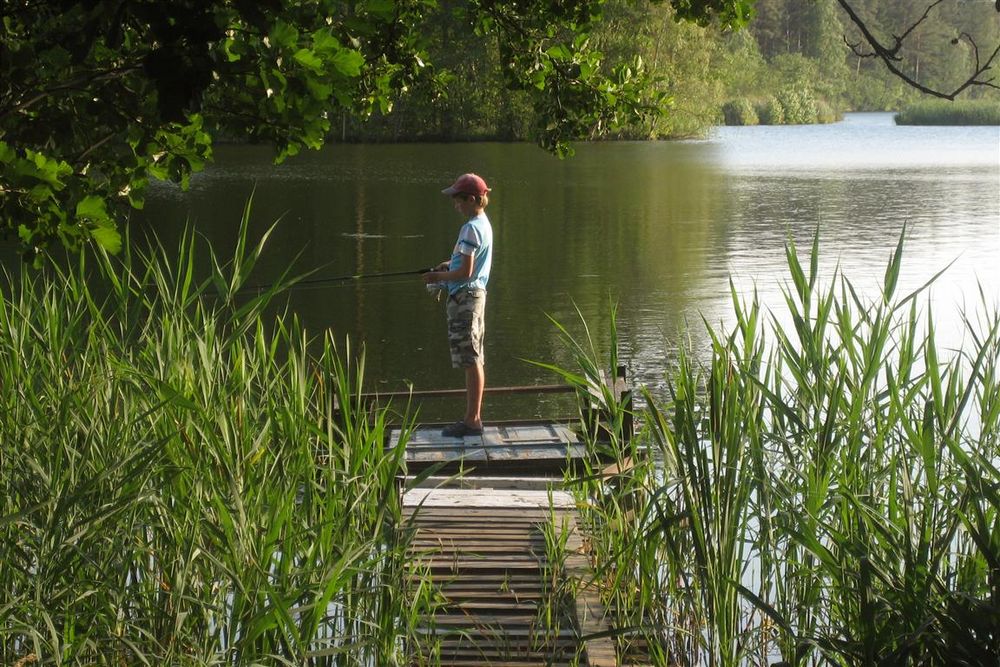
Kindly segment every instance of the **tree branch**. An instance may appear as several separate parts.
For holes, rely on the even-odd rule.
[[[894,43],[892,47],[885,46],[872,32],[866,23],[853,8],[849,0],[837,0],[837,2],[860,32],[864,40],[871,48],[873,52],[867,53],[861,51],[861,42],[852,45],[844,36],[845,42],[856,56],[863,58],[875,57],[881,60],[890,72],[910,86],[926,94],[953,101],[957,96],[971,86],[982,86],[997,88],[993,78],[981,79],[982,75],[991,69],[994,62],[1000,55],[1000,43],[985,62],[981,62],[978,47],[972,37],[963,32],[951,42],[955,45],[963,36],[972,45],[976,62],[972,74],[951,91],[935,89],[921,83],[903,72],[896,64],[902,60],[899,53],[906,40],[916,28],[926,20],[932,10],[945,0],[934,0],[925,10],[922,16],[899,36],[893,35]]]
[[[103,80],[109,80],[117,78],[122,78],[131,73],[140,69],[140,66],[132,64],[115,67],[111,69],[88,73],[73,80],[64,82],[41,91],[28,99],[16,101],[9,107],[5,109],[0,108],[0,121],[10,115],[24,111],[39,102],[59,92],[74,90],[81,91],[84,87]]]
[[[902,36],[893,35],[896,43],[895,44],[891,51],[894,55],[897,54],[903,43],[910,33],[923,23],[928,18],[931,11],[938,5],[946,0],[935,0],[932,4],[927,7],[920,19],[919,19],[905,31]]]
[[[73,160],[73,164],[79,164],[91,153],[112,139],[121,134],[119,131],[112,131],[87,148],[78,156]]]

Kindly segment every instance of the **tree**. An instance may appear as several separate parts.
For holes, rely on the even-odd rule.
[[[908,85],[928,95],[953,100],[968,89],[975,87],[1000,88],[990,71],[1000,55],[1000,41],[997,37],[997,20],[1000,13],[1000,0],[951,0],[959,6],[959,14],[973,14],[984,19],[978,26],[982,34],[978,35],[968,30],[953,30],[948,39],[951,45],[959,48],[952,58],[966,64],[965,73],[949,80],[930,82],[920,74],[919,66],[905,64],[906,55],[915,55],[919,63],[920,48],[906,49],[912,43],[918,43],[923,34],[922,27],[934,26],[933,15],[946,0],[935,0],[915,9],[908,3],[898,3],[893,9],[909,12],[892,20],[887,28],[872,18],[864,0],[836,0],[860,35],[848,43],[858,58],[873,58],[881,61],[890,72]]]
[[[114,252],[121,244],[117,225],[129,208],[142,208],[144,190],[150,179],[169,179],[183,184],[210,159],[213,142],[221,137],[273,142],[279,162],[304,147],[319,148],[331,132],[331,119],[388,110],[401,94],[436,70],[427,59],[426,23],[441,4],[465,14],[467,29],[496,43],[507,86],[525,91],[541,121],[535,137],[546,149],[565,154],[569,140],[599,134],[620,123],[658,112],[655,101],[642,94],[650,77],[635,63],[604,64],[588,38],[600,19],[603,0],[323,0],[0,0],[0,228],[18,236],[28,255],[37,259],[53,246],[94,242]],[[737,27],[748,21],[754,0],[668,0],[681,20]]]

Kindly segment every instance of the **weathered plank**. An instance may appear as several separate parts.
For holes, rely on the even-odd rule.
[[[482,434],[459,438],[443,437],[438,426],[420,427],[407,432],[405,461],[408,471],[413,474],[433,465],[440,466],[442,475],[463,471],[465,476],[480,476],[494,474],[499,471],[524,477],[555,477],[585,457],[587,450],[577,433],[565,423],[548,422],[537,424],[504,424],[487,426]],[[389,431],[387,447],[395,447],[405,432],[395,427]]]
[[[417,481],[414,477],[405,477],[402,481],[403,488],[426,488],[430,489],[445,488],[455,488],[489,490],[497,489],[514,490],[537,490],[560,489],[564,482],[564,477],[561,473],[549,475],[542,475],[535,477],[474,475],[452,476],[443,476],[433,475]]]
[[[411,564],[409,577],[433,582],[446,604],[424,622],[421,634],[425,650],[436,652],[444,666],[482,665],[576,665],[615,665],[613,642],[586,637],[607,630],[598,594],[584,587],[589,571],[575,517],[575,501],[567,492],[534,489],[411,489],[403,495],[405,523],[401,530],[408,531]],[[579,579],[576,586],[582,590],[583,596],[567,609],[552,597],[551,566],[547,561],[545,531],[564,533],[569,554],[565,574]],[[541,615],[548,604],[567,615],[551,629]]]
[[[450,520],[466,520],[468,516],[491,517],[505,516],[520,519],[545,519],[548,508],[567,509],[575,507],[575,501],[569,493],[562,491],[549,492],[540,490],[446,489],[412,489],[403,495],[403,507],[419,507],[423,517],[443,516]],[[453,511],[435,513],[436,508],[445,508],[462,509],[462,513],[456,517]],[[543,513],[525,514],[523,509],[543,510]]]

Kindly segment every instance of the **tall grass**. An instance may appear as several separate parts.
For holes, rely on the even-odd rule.
[[[1000,99],[988,99],[952,101],[944,100],[924,100],[907,106],[896,115],[895,122],[899,125],[1000,125]]]
[[[700,366],[683,353],[667,399],[647,395],[639,441],[658,456],[612,479],[587,476],[578,485],[605,599],[618,612],[622,651],[631,643],[647,648],[654,664],[790,664],[899,665],[992,664],[1000,653],[1000,318],[985,294],[978,319],[967,318],[963,348],[944,359],[937,345],[933,312],[920,313],[921,290],[901,297],[896,290],[903,253],[903,239],[887,264],[880,296],[866,301],[846,278],[836,276],[820,287],[817,238],[804,266],[793,244],[788,244],[787,318],[764,317],[754,296],[748,303],[733,295],[735,325],[726,333],[710,328],[711,360]],[[585,345],[575,345],[587,375],[600,363]],[[639,445],[619,443],[636,457]]]
[[[234,256],[226,262],[212,253],[210,277],[198,279],[193,237],[186,237],[179,250],[130,253],[6,279],[0,308],[0,663],[91,664],[279,664],[388,665],[405,663],[406,639],[423,606],[401,588],[404,547],[397,538],[399,506],[395,479],[405,444],[384,452],[385,412],[367,413],[359,399],[364,359],[351,364],[352,350],[338,351],[330,334],[312,343],[293,316],[267,317],[280,286],[249,298],[240,293],[264,245],[246,245],[247,210]]]

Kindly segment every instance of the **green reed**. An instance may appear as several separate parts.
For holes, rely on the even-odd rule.
[[[402,587],[405,547],[398,537],[399,505],[396,478],[406,441],[385,452],[386,413],[362,404],[363,355],[337,349],[331,334],[312,341],[293,316],[270,316],[282,284],[252,296],[241,292],[264,245],[247,246],[248,208],[233,257],[225,261],[210,251],[210,275],[199,279],[193,235],[185,238],[177,250],[126,251],[121,258],[99,257],[6,280],[0,301],[0,651],[4,665],[23,659],[55,664],[270,664],[389,665],[406,663],[406,642],[428,600]]]
[[[1000,317],[986,295],[981,295],[981,314],[967,320],[963,348],[944,360],[938,348],[933,313],[919,310],[923,289],[900,297],[896,292],[903,253],[902,237],[887,266],[880,296],[864,300],[846,278],[835,275],[820,287],[818,236],[804,265],[790,242],[784,316],[764,319],[755,296],[746,304],[733,293],[734,326],[724,334],[708,326],[711,348],[704,364],[693,362],[698,355],[682,351],[666,399],[645,393],[641,434],[631,443],[612,440],[611,446],[640,463],[628,473],[600,476],[596,462],[576,485],[592,543],[591,555],[608,603],[616,615],[621,651],[646,650],[654,664],[845,664],[988,664],[1000,651]],[[601,364],[591,346],[572,342],[584,372],[576,378],[590,378]],[[624,406],[607,405],[612,414]]]
[[[920,101],[907,106],[897,114],[895,120],[898,125],[953,125],[957,126],[990,125],[1000,125],[1000,99],[994,97],[984,99],[952,101],[931,99]]]

